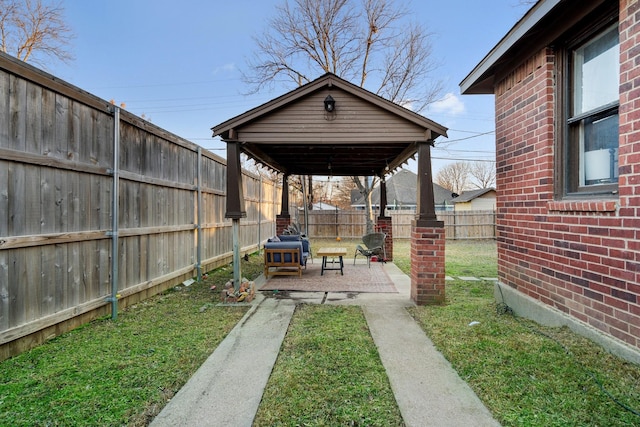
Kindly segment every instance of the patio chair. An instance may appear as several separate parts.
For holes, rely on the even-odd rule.
[[[358,244],[355,251],[354,258],[354,264],[355,266],[357,256],[360,255],[367,257],[367,263],[370,269],[371,256],[379,256],[384,261],[386,260],[385,243],[386,234],[381,232],[367,234],[361,238],[364,245]]]

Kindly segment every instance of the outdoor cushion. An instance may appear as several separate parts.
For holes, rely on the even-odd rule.
[[[306,259],[310,257],[311,254],[310,243],[309,239],[305,238],[300,235],[280,235],[276,237],[278,237],[281,242],[300,241],[303,247],[303,256],[306,264]]]

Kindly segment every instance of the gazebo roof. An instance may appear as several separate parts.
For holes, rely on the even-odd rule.
[[[354,176],[384,175],[398,168],[417,152],[419,143],[432,143],[438,136],[446,136],[446,128],[414,112],[344,80],[330,72],[311,82],[255,108],[213,127],[213,136],[219,136],[226,142],[236,142],[240,144],[240,150],[261,164],[284,174]],[[335,102],[334,112],[326,112],[324,100],[330,95]]]

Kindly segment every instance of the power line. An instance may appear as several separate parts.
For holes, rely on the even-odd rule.
[[[495,160],[488,159],[468,158],[456,158],[436,157],[430,157],[433,159],[443,160],[462,161],[484,162],[495,162]]]
[[[436,142],[436,145],[440,145],[445,144],[447,145],[456,142],[464,141],[486,135],[493,134],[496,132],[492,130],[493,131],[489,131],[473,135],[468,137],[451,140],[445,140]]]

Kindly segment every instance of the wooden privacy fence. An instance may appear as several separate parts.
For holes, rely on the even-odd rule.
[[[339,236],[345,238],[361,238],[366,232],[366,218],[364,210],[336,210],[308,211],[309,227],[305,227],[304,214],[298,210],[297,220],[303,229],[307,229],[310,237],[331,238]],[[436,213],[439,220],[444,222],[446,239],[492,239],[496,237],[495,216],[495,211],[449,211]],[[387,215],[392,218],[392,232],[394,238],[404,238],[409,239],[411,235],[411,223],[415,218],[415,211],[401,210],[403,211],[388,211]]]
[[[226,165],[223,159],[106,102],[6,55],[0,53],[0,360],[108,312],[117,293],[121,307],[138,301],[232,260],[232,223],[225,219]],[[252,175],[244,175],[247,218],[241,222],[240,243],[243,252],[255,251],[262,240],[274,233],[280,195],[278,186]]]

